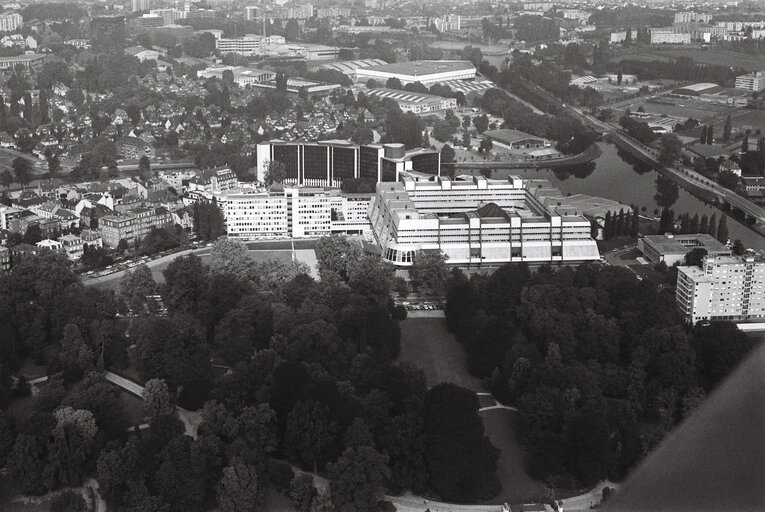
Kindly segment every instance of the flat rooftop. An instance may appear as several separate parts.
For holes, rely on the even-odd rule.
[[[484,132],[484,135],[500,142],[511,143],[529,139],[546,140],[542,137],[535,136],[519,130],[509,129],[499,129],[495,130],[491,130]]]
[[[711,254],[730,254],[730,249],[715,238],[708,234],[698,233],[700,234],[685,234],[668,236],[666,235],[644,235],[644,241],[649,243],[653,249],[662,254],[668,254],[677,253],[684,254],[695,248],[704,248]]]
[[[467,71],[471,70],[475,71],[475,67],[470,61],[462,60],[451,61],[443,60],[420,60],[415,61],[396,63],[360,68],[400,75],[415,76],[423,76],[458,71]]]

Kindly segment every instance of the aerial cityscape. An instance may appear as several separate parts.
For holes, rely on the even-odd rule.
[[[586,0],[525,2],[465,0],[9,0],[0,5],[0,512],[370,512],[765,511],[765,96],[765,0]]]

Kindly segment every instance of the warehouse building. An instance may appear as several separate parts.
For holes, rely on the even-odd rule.
[[[448,98],[437,95],[391,89],[371,89],[367,91],[367,95],[376,97],[380,99],[388,98],[396,101],[400,109],[404,112],[411,112],[415,114],[422,114],[457,108],[457,102],[455,98]]]
[[[450,61],[442,60],[434,61],[421,60],[366,67],[360,67],[356,69],[356,80],[365,82],[370,79],[385,82],[390,78],[396,78],[404,84],[419,82],[424,85],[428,85],[449,80],[473,80],[476,76],[476,69],[471,62],[463,60]]]

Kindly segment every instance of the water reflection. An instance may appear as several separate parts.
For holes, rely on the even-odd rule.
[[[570,176],[580,179],[584,179],[591,175],[595,171],[596,167],[595,162],[589,162],[585,163],[556,167],[551,170],[555,174],[556,178],[562,181],[566,180]]]
[[[655,183],[656,183],[656,194],[654,195],[654,199],[659,207],[668,208],[675,204],[679,197],[679,187],[674,181],[658,173]]]
[[[617,155],[625,162],[632,165],[633,171],[639,175],[643,175],[654,170],[653,166],[635,157],[630,153],[621,149],[622,148],[616,148]]]

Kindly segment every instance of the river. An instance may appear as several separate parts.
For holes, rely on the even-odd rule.
[[[601,156],[592,162],[567,168],[549,169],[530,169],[494,170],[486,177],[502,179],[510,175],[517,175],[527,179],[547,179],[565,194],[585,194],[607,198],[626,204],[636,204],[645,215],[657,217],[664,206],[674,210],[676,219],[681,213],[686,213],[711,216],[714,212],[718,220],[726,214],[730,240],[740,239],[746,247],[765,251],[765,238],[752,230],[735,218],[728,215],[682,188],[670,179],[660,174],[650,166],[638,161],[620,150],[613,144],[603,142],[598,144],[602,152]],[[469,174],[485,173],[485,171],[463,171]]]

